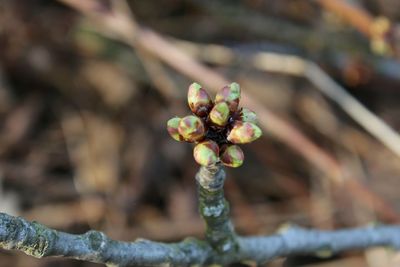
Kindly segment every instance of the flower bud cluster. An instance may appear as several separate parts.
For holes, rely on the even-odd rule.
[[[236,83],[232,83],[223,87],[217,94],[213,102],[211,98],[203,87],[196,83],[192,83],[188,90],[188,104],[193,114],[182,118],[174,117],[167,122],[167,129],[172,138],[178,141],[184,141],[196,144],[193,155],[197,163],[204,166],[212,165],[221,162],[226,166],[233,167],[238,167],[242,165],[244,158],[243,152],[237,144],[244,144],[249,143],[259,138],[262,133],[260,128],[256,125],[257,119],[256,114],[249,109],[239,107],[241,92],[240,86]]]

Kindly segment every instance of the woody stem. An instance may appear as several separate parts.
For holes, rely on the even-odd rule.
[[[221,164],[216,164],[209,166],[202,166],[197,173],[196,178],[198,184],[199,204],[199,211],[206,224],[206,239],[213,248],[219,253],[227,255],[234,255],[239,251],[239,247],[236,234],[234,230],[233,225],[229,217],[229,204],[224,197],[223,185],[226,177],[225,172]]]

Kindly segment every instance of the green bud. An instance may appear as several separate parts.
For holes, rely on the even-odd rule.
[[[191,115],[190,115],[181,119],[178,126],[178,131],[181,136],[187,141],[189,142],[193,142],[201,140],[204,137],[205,133],[205,128],[203,123],[201,119],[198,117]]]
[[[215,103],[226,102],[228,105],[231,112],[235,112],[238,108],[239,103],[240,99],[240,95],[241,93],[239,84],[238,84],[234,82],[229,85],[223,87],[217,94],[215,99]]]
[[[229,108],[226,102],[220,102],[214,106],[209,115],[212,122],[219,126],[223,126],[227,123],[229,118],[230,112]]]
[[[256,113],[247,108],[242,108],[240,115],[240,119],[242,122],[246,122],[257,123],[257,117]]]
[[[177,141],[182,141],[184,140],[182,136],[179,134],[178,129],[179,123],[181,120],[181,118],[175,117],[169,120],[168,119],[167,125],[167,129],[172,138],[176,140]]]
[[[197,163],[204,166],[208,166],[216,163],[219,159],[218,157],[219,153],[219,149],[218,144],[213,141],[209,140],[200,143],[195,146],[193,154],[195,159]]]
[[[236,168],[242,165],[244,160],[244,155],[242,150],[239,146],[235,145],[227,145],[223,150],[220,157],[222,162],[225,166]]]
[[[197,83],[193,83],[189,86],[187,98],[188,98],[188,104],[192,112],[197,115],[202,117],[207,115],[210,110],[212,107],[212,101],[210,97],[206,91]]]
[[[260,128],[256,125],[254,123],[248,122],[243,122],[237,121],[227,137],[227,140],[235,144],[240,144],[249,143],[257,139],[261,136],[262,132]]]

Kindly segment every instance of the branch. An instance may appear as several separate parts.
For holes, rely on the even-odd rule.
[[[9,250],[14,249],[24,252],[29,255],[39,258],[51,256],[57,256],[105,264],[109,266],[143,266],[169,264],[176,266],[185,266],[197,264],[201,265],[213,263],[226,264],[247,260],[253,260],[259,263],[265,262],[273,258],[297,254],[316,254],[321,251],[335,253],[347,250],[360,249],[375,246],[390,246],[400,250],[400,226],[377,226],[328,232],[326,231],[308,230],[293,226],[277,234],[266,237],[239,237],[237,240],[240,248],[234,257],[219,253],[212,249],[206,242],[191,238],[178,243],[161,243],[144,240],[138,240],[134,242],[125,242],[112,240],[100,232],[90,231],[81,235],[74,235],[54,230],[35,222],[29,222],[21,218],[0,213],[0,248]]]
[[[103,263],[109,266],[140,266],[159,265],[165,263],[169,263],[173,265],[185,266],[194,263],[203,264],[209,256],[212,250],[205,242],[194,239],[188,239],[178,243],[165,244],[141,239],[134,242],[125,242],[112,240],[102,233],[97,231],[90,231],[81,235],[74,235],[51,229],[41,224],[34,222],[29,222],[19,217],[14,217],[0,212],[0,248],[9,250],[13,249],[18,250],[37,258],[52,256],[57,256],[92,262],[99,263]]]
[[[206,223],[206,239],[211,246],[217,251],[226,255],[229,255],[234,258],[239,249],[236,234],[234,231],[233,226],[229,218],[229,203],[225,200],[223,188],[225,177],[225,173],[221,164],[206,167],[202,166],[196,176],[196,179],[198,183],[199,201],[199,207],[200,213]]]
[[[355,6],[340,0],[333,1],[325,0],[316,0],[320,5],[327,10],[343,18],[347,22],[354,27],[363,34],[368,37],[371,35],[371,30],[373,23],[373,18],[367,11]]]
[[[181,242],[168,244],[144,240],[138,240],[134,242],[125,242],[112,240],[102,233],[97,231],[90,231],[81,235],[74,235],[54,230],[35,222],[29,222],[21,218],[0,213],[0,248],[17,250],[22,251],[29,255],[39,258],[51,256],[58,256],[99,263],[103,263],[109,266],[151,266],[165,264],[176,266],[203,265],[208,264],[227,264],[247,260],[251,260],[260,263],[265,262],[274,258],[296,254],[331,254],[346,250],[386,245],[400,250],[400,226],[379,226],[329,232],[325,231],[309,230],[294,226],[289,227],[277,234],[265,237],[238,237],[234,231],[229,216],[229,205],[224,197],[223,186],[226,174],[220,164],[207,167],[201,167],[195,178],[198,183],[200,212],[207,225],[206,241],[189,238]]]
[[[290,255],[303,254],[314,254],[319,255],[329,253],[329,255],[348,250],[362,249],[377,246],[389,246],[399,250],[400,248],[400,226],[375,226],[333,231],[308,230],[295,226],[290,226],[279,234],[266,237],[252,237],[239,239],[241,250],[241,254],[258,262],[262,262],[268,259]]]

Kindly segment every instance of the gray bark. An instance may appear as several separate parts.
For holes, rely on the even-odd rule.
[[[199,211],[206,224],[206,241],[217,251],[222,254],[229,255],[233,258],[237,255],[239,247],[236,234],[232,223],[229,217],[229,204],[224,197],[223,185],[226,175],[221,164],[207,167],[201,167],[196,176],[196,178],[198,185]]]
[[[294,226],[289,227],[279,233],[264,237],[237,237],[239,248],[234,257],[217,251],[205,241],[189,238],[178,243],[162,243],[145,240],[137,240],[133,242],[123,242],[110,239],[101,232],[91,231],[81,235],[74,235],[54,230],[35,222],[29,222],[21,218],[0,213],[0,248],[9,250],[14,249],[38,258],[56,256],[107,264],[109,266],[141,266],[170,265],[177,266],[202,265],[214,263],[226,264],[239,261],[252,260],[261,263],[277,257],[299,254],[332,254],[347,250],[362,249],[374,246],[389,246],[400,250],[400,226],[375,226],[335,231],[328,231],[308,230]]]
[[[268,261],[274,258],[297,254],[328,255],[348,250],[359,249],[375,246],[389,246],[400,250],[400,226],[374,226],[344,230],[332,231],[309,230],[294,226],[290,226],[273,235],[262,237],[241,237],[236,234],[229,218],[229,205],[224,197],[223,188],[225,173],[220,165],[208,167],[202,167],[196,176],[199,192],[199,204],[200,214],[204,218],[207,228],[205,241],[189,238],[177,243],[163,243],[140,239],[133,242],[127,242],[112,240],[102,233],[97,231],[90,231],[81,235],[70,234],[52,229],[35,222],[29,222],[22,218],[0,213],[0,248],[10,250],[18,250],[38,258],[53,256],[63,257],[105,264],[109,266],[153,266],[157,265],[170,266],[183,266],[216,264],[227,264],[235,262],[251,260],[260,263]]]

